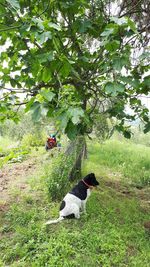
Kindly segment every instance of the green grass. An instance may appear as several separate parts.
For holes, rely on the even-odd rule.
[[[89,172],[91,167],[100,174],[103,169],[105,174],[107,169],[111,169],[111,172],[117,172],[125,179],[137,185],[150,185],[150,148],[143,145],[137,145],[126,141],[122,142],[114,140],[110,140],[102,144],[96,143],[89,145],[89,150],[90,154],[89,159],[91,159],[91,164],[96,166],[90,166],[86,168]]]
[[[124,157],[124,162],[127,162],[128,158],[132,153],[127,154],[128,149],[134,150],[134,147],[125,147],[121,149],[121,143],[110,141],[103,145],[93,144],[89,144],[89,157],[85,162],[83,168],[83,175],[92,171],[96,173],[97,178],[100,182],[100,188],[94,191],[87,203],[87,215],[83,215],[80,220],[66,220],[59,224],[45,227],[42,224],[49,218],[55,218],[58,216],[59,202],[48,202],[42,182],[40,187],[40,180],[35,174],[35,184],[38,183],[38,189],[35,189],[26,195],[23,195],[20,201],[11,205],[10,209],[4,214],[1,221],[0,262],[0,266],[23,267],[108,267],[150,267],[150,254],[149,249],[150,235],[145,230],[143,226],[144,222],[150,220],[150,211],[147,207],[142,208],[140,199],[136,190],[127,183],[121,180],[124,174],[121,176],[115,175],[121,171],[120,163],[122,158],[123,151],[125,152]],[[145,157],[146,148],[136,147],[136,160],[137,164],[141,156]],[[118,157],[119,163],[115,157],[117,150],[120,154]],[[130,157],[130,164],[134,166],[135,162]],[[137,151],[141,151],[140,156],[137,156]],[[130,194],[123,194],[127,190]],[[129,176],[127,181],[133,177]]]

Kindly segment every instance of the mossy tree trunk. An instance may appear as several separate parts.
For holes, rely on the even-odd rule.
[[[66,153],[67,157],[72,156],[70,155],[74,154],[74,163],[69,174],[69,180],[80,179],[81,177],[81,171],[82,163],[82,159],[86,157],[84,156],[87,155],[86,142],[85,138],[84,136],[80,136],[74,141],[70,143],[66,151]]]

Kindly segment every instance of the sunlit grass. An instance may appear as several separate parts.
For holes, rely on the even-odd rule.
[[[138,185],[148,185],[150,182],[150,148],[146,147],[147,146],[141,145],[132,144],[129,142],[122,142],[115,140],[110,140],[102,144],[89,142],[88,148],[89,152],[89,161],[85,162],[84,168],[87,172],[92,170],[98,173],[98,175],[106,175],[111,172],[109,170],[110,168],[112,173],[114,171],[120,173],[123,177],[129,181]]]

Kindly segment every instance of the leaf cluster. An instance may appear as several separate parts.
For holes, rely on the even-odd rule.
[[[57,1],[38,1],[38,4],[33,0],[28,3],[24,1],[11,0],[7,1],[3,0],[1,4],[2,10],[0,22],[1,28],[1,36],[0,43],[4,48],[0,55],[1,61],[0,71],[1,75],[0,119],[10,118],[18,121],[17,112],[22,104],[26,112],[32,111],[34,121],[38,122],[43,117],[51,117],[58,122],[58,128],[72,139],[81,134],[86,134],[92,129],[94,122],[92,119],[92,114],[95,110],[99,113],[107,113],[111,117],[116,117],[120,122],[120,130],[124,129],[125,121],[139,117],[145,122],[145,132],[149,131],[149,124],[148,109],[144,108],[139,100],[140,94],[148,95],[150,78],[147,73],[149,68],[147,62],[148,50],[144,52],[135,64],[132,58],[133,50],[132,40],[141,40],[140,34],[137,30],[135,23],[129,18],[125,16],[121,17],[109,17],[102,1]],[[130,105],[133,110],[133,115],[128,114],[125,110],[126,105]]]

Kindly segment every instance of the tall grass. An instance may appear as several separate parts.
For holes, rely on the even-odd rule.
[[[105,168],[111,169],[112,173],[114,171],[118,172],[125,178],[134,183],[138,185],[150,185],[150,148],[143,145],[139,145],[129,142],[125,141],[121,142],[116,140],[110,140],[102,144],[89,142],[88,144],[89,156],[92,160],[92,164],[96,164],[96,169],[98,164],[101,170],[103,175],[103,170],[107,169]],[[88,167],[86,166],[87,170],[90,171]],[[89,167],[94,168],[94,165]]]
[[[6,152],[10,147],[14,147],[17,146],[17,142],[8,137],[4,137],[0,136],[0,152]]]

